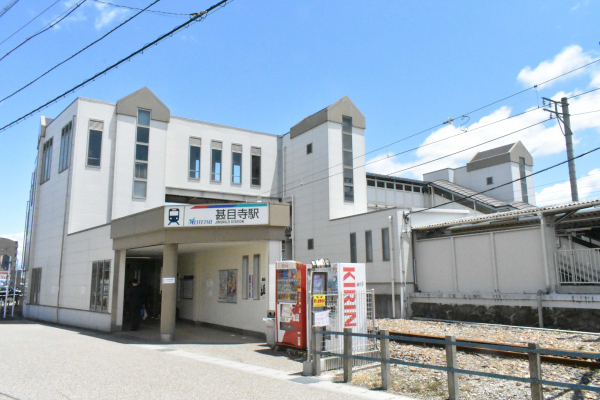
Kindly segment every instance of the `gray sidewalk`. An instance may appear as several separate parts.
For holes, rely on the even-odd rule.
[[[40,324],[28,321],[0,322],[0,333],[5,351],[0,363],[3,373],[0,382],[0,398],[33,399],[135,399],[214,398],[263,399],[271,397],[278,399],[361,399],[409,399],[384,392],[376,391],[299,375],[302,367],[300,360],[280,352],[274,352],[255,339],[227,332],[182,326],[181,343],[166,345],[143,339],[145,335],[152,335],[151,331],[126,332],[115,334],[105,334]]]

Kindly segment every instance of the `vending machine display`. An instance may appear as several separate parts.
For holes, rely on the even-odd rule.
[[[299,262],[291,261],[276,262],[276,344],[281,345],[298,348],[306,348],[306,276],[307,266]]]

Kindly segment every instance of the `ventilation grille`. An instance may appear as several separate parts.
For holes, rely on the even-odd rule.
[[[261,149],[256,147],[252,147],[251,150],[251,155],[256,156],[261,156]]]
[[[89,125],[90,130],[94,130],[103,131],[103,127],[104,123],[101,121],[96,121],[90,120]]]
[[[222,142],[217,142],[213,141],[212,143],[211,141],[211,148],[217,150],[222,150]]]
[[[201,139],[199,138],[190,137],[190,146],[202,147],[201,146]]]
[[[236,152],[241,153],[242,151],[242,145],[236,144],[232,144],[232,152]]]

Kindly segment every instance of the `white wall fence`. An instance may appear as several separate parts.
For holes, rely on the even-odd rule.
[[[575,285],[600,285],[600,249],[584,249],[562,250],[556,250],[554,258],[558,284]]]

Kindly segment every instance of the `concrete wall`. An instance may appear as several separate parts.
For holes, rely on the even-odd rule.
[[[417,240],[415,247],[418,283],[420,291],[428,293],[436,292],[447,293],[535,293],[539,290],[546,290],[544,279],[544,263],[541,242],[540,227],[433,239]]]
[[[277,180],[278,136],[272,135],[181,118],[173,117],[169,125],[166,158],[165,187],[215,192],[250,195],[266,197],[277,192]],[[189,137],[201,138],[200,180],[189,178]],[[221,182],[211,182],[211,144],[213,140],[222,142],[222,157]],[[231,184],[232,155],[231,144],[242,144],[242,184]],[[251,186],[251,147],[257,147],[261,149],[261,186]]]
[[[242,274],[242,256],[249,256],[249,270],[252,272],[254,254],[260,254],[260,276],[268,279],[268,271],[269,259],[268,242],[257,242],[255,243],[216,247],[194,253],[186,253],[178,255],[178,272],[181,278],[185,275],[194,275],[194,295],[192,300],[181,300],[178,304],[180,311],[180,317],[185,319],[230,327],[257,332],[264,332],[264,323],[261,319],[266,317],[268,306],[268,292],[258,300],[242,298],[242,285],[244,281]],[[222,303],[218,301],[219,291],[218,270],[233,269],[238,269],[237,292],[237,303]]]

